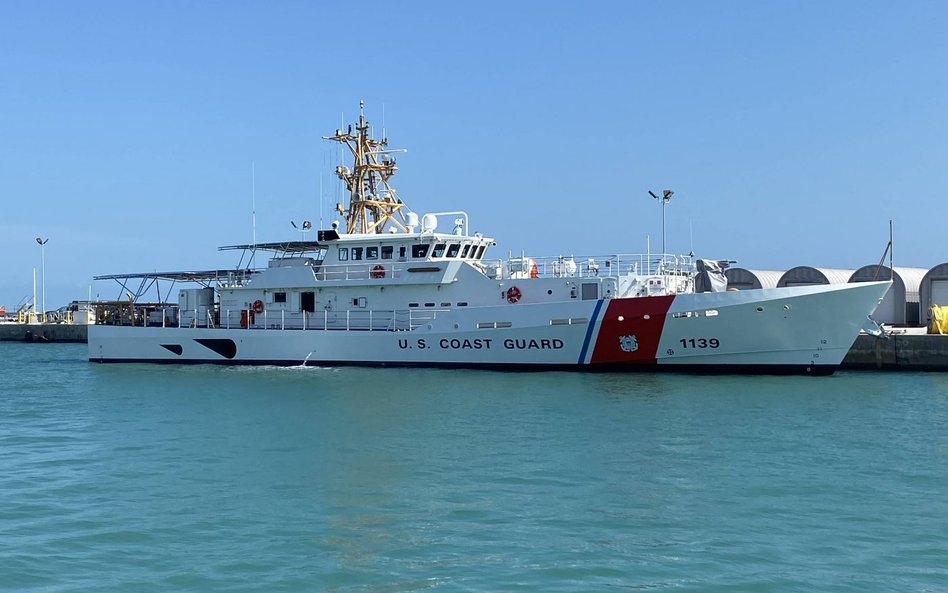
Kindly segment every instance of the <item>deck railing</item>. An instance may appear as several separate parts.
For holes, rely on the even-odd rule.
[[[315,312],[266,311],[257,314],[250,309],[227,309],[219,311],[210,308],[179,311],[176,306],[157,310],[143,311],[136,318],[135,325],[157,327],[241,329],[254,330],[265,329],[276,330],[367,331],[409,331],[434,321],[439,313],[448,309],[400,310],[326,310]]]

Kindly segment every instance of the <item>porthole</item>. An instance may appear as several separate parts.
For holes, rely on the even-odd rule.
[[[759,305],[756,309],[757,312],[762,312],[764,311],[764,307],[760,306]]]

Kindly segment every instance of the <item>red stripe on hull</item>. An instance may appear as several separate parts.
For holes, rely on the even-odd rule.
[[[654,364],[667,313],[674,298],[669,296],[610,299],[603,315],[590,364]]]

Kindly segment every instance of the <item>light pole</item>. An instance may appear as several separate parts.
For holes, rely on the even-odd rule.
[[[648,192],[651,196],[660,202],[662,206],[662,233],[663,245],[662,249],[663,257],[667,253],[666,246],[665,216],[665,206],[670,200],[675,193],[669,189],[665,189],[660,197],[650,190]]]
[[[49,238],[43,239],[37,236],[36,240],[41,248],[42,284],[42,323],[46,322],[45,313],[45,244],[48,242]]]

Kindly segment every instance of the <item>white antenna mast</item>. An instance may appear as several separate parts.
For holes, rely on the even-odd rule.
[[[252,243],[253,247],[250,260],[250,264],[252,267],[253,260],[255,255],[256,237],[255,208],[255,162],[252,160]]]

